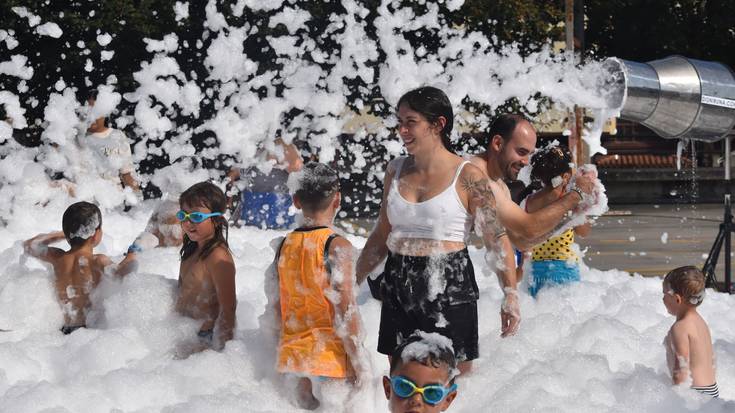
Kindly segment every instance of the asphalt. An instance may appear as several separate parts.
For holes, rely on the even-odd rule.
[[[585,262],[590,266],[601,269],[617,268],[630,272],[650,276],[662,275],[674,268],[685,265],[702,266],[710,251],[723,221],[724,206],[720,204],[687,204],[685,205],[644,205],[616,206],[606,215],[599,218],[589,237],[577,239],[582,249],[587,248]],[[722,280],[724,268],[724,247],[716,271],[717,280]]]
[[[723,204],[682,204],[678,205],[613,205],[607,215],[598,218],[589,236],[585,238],[577,237],[577,242],[585,253],[585,261],[589,266],[600,269],[618,269],[647,276],[661,276],[670,270],[679,266],[690,265],[702,267],[716,237],[723,219],[724,208]],[[352,231],[365,236],[375,221],[367,219],[342,220],[342,226]],[[724,251],[716,268],[716,278],[721,282],[724,278]]]

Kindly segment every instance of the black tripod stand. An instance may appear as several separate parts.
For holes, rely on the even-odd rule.
[[[702,270],[706,278],[706,287],[718,289],[716,281],[715,270],[721,250],[724,244],[724,261],[725,271],[724,284],[719,291],[733,293],[731,278],[731,236],[735,229],[731,207],[730,163],[730,137],[725,137],[725,180],[724,213],[723,221],[719,227],[719,231],[713,245],[705,262]]]

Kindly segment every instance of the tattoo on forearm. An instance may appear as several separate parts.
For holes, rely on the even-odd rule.
[[[475,217],[477,223],[483,234],[490,235],[495,239],[499,238],[505,233],[505,229],[500,222],[497,215],[496,200],[489,183],[487,179],[480,179],[470,176],[462,179],[461,184],[476,204]]]

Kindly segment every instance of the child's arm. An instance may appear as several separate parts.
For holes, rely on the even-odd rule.
[[[689,339],[688,334],[683,324],[677,322],[672,327],[670,333],[670,350],[673,351],[673,364],[671,373],[673,384],[677,385],[689,379],[689,360],[690,356]]]
[[[230,254],[225,248],[216,248],[206,259],[206,264],[215,288],[219,307],[219,313],[216,321],[215,330],[216,336],[214,342],[215,348],[220,349],[224,347],[225,343],[233,338],[236,319],[236,307],[237,303],[236,296],[235,275],[236,271],[234,263]]]
[[[585,223],[585,224],[578,226],[574,227],[574,230],[575,234],[580,236],[581,237],[587,237],[591,231],[591,224],[589,223]]]
[[[329,262],[332,269],[331,274],[331,285],[336,293],[334,297],[330,298],[335,308],[336,323],[335,327],[337,334],[341,338],[347,354],[358,377],[367,370],[363,363],[363,357],[361,353],[362,331],[361,322],[355,297],[354,287],[355,283],[353,263],[353,247],[347,239],[338,236],[334,238],[329,247]]]
[[[61,231],[56,231],[45,234],[40,234],[28,240],[23,243],[25,253],[44,261],[49,262],[53,261],[63,254],[63,250],[53,247],[49,247],[49,245],[62,240],[65,239],[64,233]]]
[[[137,256],[137,252],[129,250],[125,257],[117,266],[115,270],[115,275],[119,277],[123,277],[137,270],[138,266]]]
[[[266,307],[264,313],[259,319],[259,323],[261,332],[267,333],[274,344],[278,342],[280,334],[281,318],[279,281],[277,268],[278,266],[279,252],[285,237],[277,237],[270,242],[271,246],[275,252],[275,256],[271,264],[266,270],[264,284],[264,291],[267,301]]]

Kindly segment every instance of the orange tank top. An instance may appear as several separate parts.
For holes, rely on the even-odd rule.
[[[308,375],[339,378],[353,377],[355,375],[341,340],[337,335],[334,326],[335,312],[332,304],[324,293],[329,287],[329,273],[326,257],[328,242],[335,232],[326,227],[298,229],[286,236],[280,248],[277,269],[279,281],[281,320],[281,333],[279,343],[277,366],[278,371]]]

